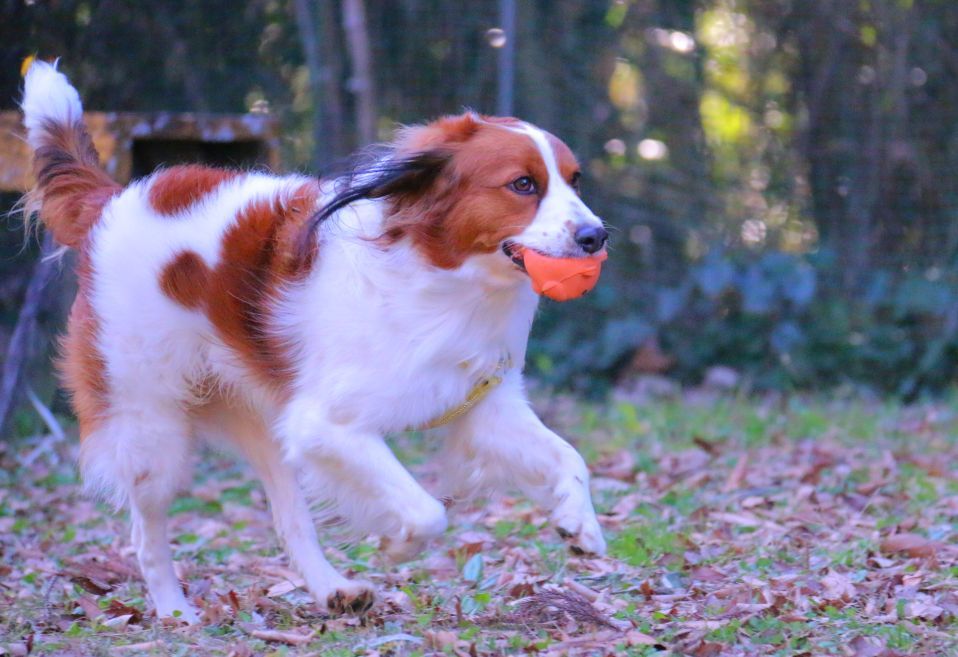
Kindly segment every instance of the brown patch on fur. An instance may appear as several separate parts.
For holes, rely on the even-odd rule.
[[[121,189],[99,166],[99,159],[91,138],[82,122],[64,126],[48,120],[43,127],[43,144],[34,152],[33,167],[37,186],[28,194],[27,207],[38,207],[41,220],[52,233],[58,243],[75,248],[81,245],[92,227],[98,220],[107,202]]]
[[[233,179],[239,175],[236,171],[192,164],[173,167],[153,175],[148,196],[150,205],[158,212],[165,215],[175,215],[184,211],[225,182]]]
[[[92,274],[87,253],[80,251],[77,268],[78,290],[67,323],[67,332],[62,339],[58,365],[65,387],[70,394],[73,408],[78,420],[81,440],[97,427],[107,414],[109,389],[105,372],[105,362],[97,344],[100,328],[98,319],[94,313],[89,300],[92,284]]]
[[[160,278],[160,286],[164,294],[174,301],[188,309],[197,309],[203,306],[205,293],[209,283],[210,271],[207,265],[198,254],[192,251],[183,251],[163,268]]]
[[[296,256],[296,242],[300,231],[313,212],[319,193],[318,184],[309,182],[288,193],[254,201],[245,207],[223,237],[220,262],[209,275],[204,302],[206,312],[221,338],[243,361],[262,382],[279,390],[291,379],[292,369],[285,344],[269,332],[271,304],[275,301],[279,285],[300,280],[308,274],[312,265],[314,253],[304,260]]]
[[[459,267],[469,255],[494,252],[504,240],[521,232],[533,221],[540,201],[547,192],[550,183],[546,166],[538,147],[528,136],[505,129],[515,119],[499,119],[484,117],[480,122],[474,115],[466,114],[404,131],[398,142],[399,153],[421,149],[450,151],[451,158],[436,181],[427,188],[393,195],[384,240],[391,243],[407,236],[434,266],[445,268]],[[568,182],[579,167],[567,146],[550,136],[558,145],[554,147],[562,175]],[[509,189],[509,183],[522,176],[531,176],[536,182],[538,194],[520,195]]]

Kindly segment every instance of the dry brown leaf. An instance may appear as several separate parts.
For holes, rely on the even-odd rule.
[[[583,596],[571,590],[542,590],[527,598],[517,601],[516,606],[515,619],[520,622],[539,625],[546,624],[564,625],[570,620],[577,624],[585,624],[600,627],[614,627],[606,616],[602,614]]]
[[[624,638],[625,642],[628,646],[651,645],[658,645],[660,642],[653,637],[641,632],[637,630],[630,630],[625,633]]]
[[[872,637],[858,636],[850,642],[849,647],[854,650],[853,657],[877,657],[883,653],[885,649],[884,641],[880,638],[876,637]]]
[[[745,452],[737,461],[735,466],[726,480],[722,490],[723,493],[729,493],[741,488],[747,474],[749,461],[749,455]]]
[[[281,596],[295,590],[300,587],[293,582],[287,580],[271,585],[264,595],[269,598]]]
[[[722,582],[726,580],[728,576],[716,569],[710,566],[704,566],[693,569],[691,572],[691,577],[695,580],[707,582]]]
[[[105,615],[112,618],[123,616],[130,616],[129,622],[134,623],[138,623],[142,621],[142,612],[136,608],[125,604],[114,598],[104,611]]]
[[[694,657],[716,657],[722,654],[723,650],[723,645],[715,642],[702,641],[690,654]]]
[[[712,518],[731,524],[746,527],[758,527],[762,525],[763,521],[752,513],[715,512],[711,514]]]
[[[104,623],[105,626],[114,629],[121,629],[129,625],[133,617],[132,613],[108,618]]]
[[[461,643],[456,633],[448,630],[426,630],[423,634],[425,641],[426,647],[436,650],[444,650],[448,648],[454,649]]]
[[[919,618],[926,620],[935,620],[944,613],[944,609],[940,606],[934,603],[930,596],[923,594],[919,594],[916,599],[906,603],[904,611],[905,617],[910,619]]]
[[[100,608],[95,600],[91,596],[81,595],[76,600],[76,604],[80,607],[84,614],[88,619],[93,620],[105,614]]]
[[[132,653],[144,653],[163,646],[163,642],[160,640],[155,640],[151,641],[143,642],[111,647],[111,652]]]
[[[833,601],[849,601],[854,598],[856,594],[856,590],[854,585],[848,577],[840,573],[830,571],[826,576],[821,579],[821,583],[824,588],[823,596],[826,600]]]
[[[290,645],[303,645],[309,643],[316,635],[315,630],[305,634],[293,631],[265,630],[253,630],[249,634],[254,637],[265,641]]]
[[[902,533],[890,536],[880,543],[880,547],[881,551],[887,553],[904,553],[908,556],[914,558],[934,556],[940,546],[934,542],[920,535],[911,533]]]

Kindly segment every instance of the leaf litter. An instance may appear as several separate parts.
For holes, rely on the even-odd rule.
[[[678,399],[635,404],[589,405],[558,395],[539,405],[550,422],[573,440],[591,463],[594,494],[611,553],[604,558],[570,554],[542,511],[514,494],[452,506],[452,530],[416,561],[392,567],[378,556],[376,539],[326,550],[345,573],[374,580],[382,594],[365,618],[329,618],[313,606],[300,578],[286,563],[272,530],[266,501],[245,467],[220,453],[203,454],[195,483],[173,507],[170,536],[186,592],[202,610],[202,628],[155,621],[129,543],[125,518],[81,496],[73,465],[77,446],[60,440],[50,454],[22,464],[32,445],[8,442],[0,453],[0,655],[157,654],[226,655],[690,655],[694,657],[766,655],[882,657],[958,655],[958,403],[951,398],[907,407],[853,398]],[[397,438],[396,447],[428,488],[436,478],[427,459],[431,442],[414,435]]]

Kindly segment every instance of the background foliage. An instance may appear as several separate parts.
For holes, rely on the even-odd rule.
[[[734,367],[758,388],[826,387],[848,382],[909,396],[952,382],[958,362],[958,47],[958,6],[947,0],[525,0],[516,2],[515,113],[565,138],[585,165],[584,195],[614,229],[611,260],[600,288],[583,302],[545,305],[533,337],[531,366],[548,383],[599,392],[637,372],[666,371],[693,382],[714,364]],[[60,56],[90,109],[237,112],[268,109],[282,121],[287,167],[320,172],[371,138],[387,139],[395,125],[471,108],[492,113],[497,101],[498,3],[407,0],[385,3],[308,0],[252,0],[246,3],[163,1],[144,6],[121,0],[0,0],[0,104],[16,107],[19,62],[24,55]],[[24,292],[26,254],[12,232],[2,266],[2,316],[9,325]],[[356,37],[372,63],[365,72],[356,62]],[[357,7],[365,10],[365,30],[346,20]]]

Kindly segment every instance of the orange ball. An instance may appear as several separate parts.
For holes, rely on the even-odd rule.
[[[520,253],[526,271],[530,277],[535,292],[557,301],[565,301],[581,297],[595,287],[600,275],[602,264],[608,256],[606,251],[582,258],[558,258],[547,256],[530,249],[522,249]]]

